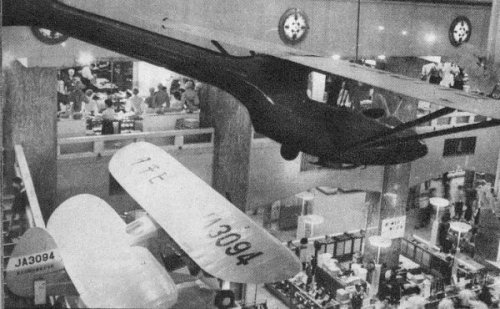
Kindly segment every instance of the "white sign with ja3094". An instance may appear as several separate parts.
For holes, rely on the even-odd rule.
[[[61,260],[60,256],[56,250],[50,250],[48,251],[30,255],[20,256],[12,259],[15,259],[15,263],[9,264],[10,268],[8,271],[13,270],[17,271],[22,269],[33,268],[37,268],[32,271],[37,271],[45,266]]]

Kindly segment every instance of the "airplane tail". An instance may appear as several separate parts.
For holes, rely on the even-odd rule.
[[[13,293],[22,297],[33,297],[35,294],[35,285],[42,286],[46,290],[47,294],[52,294],[51,290],[59,294],[64,294],[65,290],[70,294],[77,295],[71,283],[64,270],[64,265],[60,253],[54,240],[46,230],[38,227],[34,227],[27,230],[20,239],[13,251],[7,264],[5,280],[8,288]]]

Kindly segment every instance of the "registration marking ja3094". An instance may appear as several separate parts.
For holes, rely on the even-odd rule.
[[[253,259],[263,255],[263,252],[259,251],[250,253],[246,251],[252,249],[252,244],[248,241],[240,241],[241,235],[238,231],[234,231],[230,224],[223,224],[222,219],[214,213],[209,213],[205,218],[207,222],[204,227],[208,230],[207,236],[214,240],[217,247],[225,248],[225,254],[228,256],[235,256],[237,261],[236,266],[246,265]]]
[[[50,264],[57,261],[59,259],[59,254],[54,250],[50,250],[48,251],[42,252],[35,254],[16,257],[12,257],[12,259],[15,259],[15,263],[9,264],[12,268],[8,270],[19,270],[25,268],[29,268],[46,264]]]

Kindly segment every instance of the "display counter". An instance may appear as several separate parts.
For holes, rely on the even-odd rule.
[[[195,129],[199,128],[199,112],[192,113],[180,112],[174,112],[162,114],[148,114],[138,117],[133,114],[117,114],[117,118],[113,122],[113,128],[104,133],[106,134],[113,134],[143,132],[155,132],[172,130],[177,129]],[[99,135],[103,134],[103,121],[101,116],[97,115],[76,120],[71,118],[59,118],[57,124],[57,138],[79,137],[89,135]]]
[[[79,119],[77,120],[69,118],[59,118],[57,122],[57,137],[65,138],[66,137],[78,137],[86,135],[86,123],[84,119]]]
[[[402,244],[400,260],[401,272],[404,273],[404,282],[403,295],[407,296],[402,298],[403,303],[407,297],[414,295],[415,291],[410,289],[412,287],[418,287],[426,301],[426,308],[437,308],[438,304],[443,298],[456,299],[461,291],[467,288],[477,293],[480,292],[482,286],[486,285],[491,286],[492,276],[489,280],[488,275],[484,266],[466,254],[460,253],[454,255],[441,253],[428,245],[428,244],[416,241],[411,241],[407,239],[402,239]]]
[[[444,279],[447,284],[449,284],[451,279],[451,273],[453,262],[453,258],[449,256],[431,248],[426,244],[415,241],[411,241],[407,239],[403,238],[401,242],[401,254],[420,266],[423,270],[440,278]]]
[[[302,288],[295,282],[292,280],[285,280],[285,281],[269,284],[265,284],[266,289],[272,294],[283,302],[287,306],[292,309],[306,308],[315,309],[340,309],[342,304],[332,299],[325,301],[321,299],[316,299],[313,295]]]
[[[498,302],[498,296],[500,292],[500,278],[492,277],[483,265],[466,254],[458,253],[456,255],[444,254],[425,243],[419,242],[414,240],[402,239],[402,244],[399,268],[389,277],[385,277],[387,269],[378,270],[378,276],[375,268],[371,274],[367,273],[368,269],[363,267],[361,263],[341,262],[331,257],[335,251],[333,242],[346,241],[347,238],[326,238],[315,243],[318,254],[314,280],[311,282],[311,275],[297,275],[294,279],[270,285],[266,285],[269,290],[291,308],[297,308],[299,304],[306,308],[350,308],[351,302],[355,299],[358,292],[356,285],[364,286],[363,303],[362,308],[373,308],[377,304],[381,303],[381,299],[387,299],[396,306],[402,306],[418,297],[424,301],[426,309],[437,308],[441,300],[445,298],[457,302],[461,291],[468,289],[479,295],[483,287],[495,288],[498,292],[493,292],[493,302]],[[366,282],[367,275],[379,277],[378,291]],[[322,290],[320,296],[327,295],[334,301],[328,300],[327,306],[317,294],[317,290]],[[396,285],[399,292],[393,293]],[[321,253],[327,248],[328,253]]]
[[[364,239],[364,233],[346,233],[338,235],[331,237],[327,236],[323,239],[318,240],[317,244],[319,248],[319,252],[324,253],[331,253],[333,257],[339,261],[344,261],[351,260],[354,253],[362,251]]]
[[[136,121],[135,125],[136,129],[144,132],[155,131],[160,131],[171,130],[175,129],[179,119],[193,119],[199,123],[199,112],[189,113],[183,111],[181,112],[171,112],[163,114],[146,114],[141,117],[144,119]]]
[[[343,279],[336,274],[322,267],[319,267],[316,272],[316,276],[317,276],[316,280],[329,289],[330,292],[335,295],[336,291],[339,289],[345,289],[349,286],[354,285],[360,278],[355,278],[354,282],[350,280]]]
[[[455,256],[455,262],[458,263],[458,268],[463,270],[469,273],[478,273],[485,270],[485,267],[481,264],[474,260],[469,256],[465,254],[461,253],[457,253]]]
[[[316,281],[327,289],[328,292],[332,293],[332,295],[337,295],[337,291],[340,289],[347,291],[353,290],[356,284],[365,284],[358,276],[341,275],[341,272],[328,269],[328,268],[323,266],[317,268],[316,273]]]

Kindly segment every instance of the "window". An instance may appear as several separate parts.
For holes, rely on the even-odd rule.
[[[471,116],[460,116],[456,117],[456,123],[459,124],[465,124],[469,123],[470,117]]]
[[[474,154],[475,150],[476,142],[476,137],[468,137],[466,138],[446,139],[444,145],[443,156],[456,156]]]
[[[451,117],[442,117],[437,119],[437,125],[450,125],[451,123]]]
[[[487,120],[487,117],[485,116],[480,115],[476,115],[475,117],[474,115],[474,122],[482,122]]]

